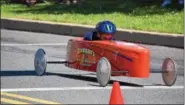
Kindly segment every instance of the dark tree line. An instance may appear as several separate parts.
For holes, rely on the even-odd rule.
[[[46,1],[44,0],[8,0],[9,3],[22,3],[27,5],[28,6],[32,6],[38,3],[43,3]],[[81,2],[79,1],[84,1],[82,0],[50,0],[52,2],[58,3],[61,4],[59,3],[70,5],[71,4],[75,4]],[[50,1],[48,0],[46,0],[48,1]]]

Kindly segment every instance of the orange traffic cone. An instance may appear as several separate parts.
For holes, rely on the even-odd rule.
[[[109,104],[124,104],[124,103],[121,91],[119,82],[114,82],[113,85],[111,94]]]

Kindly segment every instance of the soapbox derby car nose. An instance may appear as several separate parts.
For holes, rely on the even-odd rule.
[[[36,74],[40,76],[44,74],[46,70],[47,64],[65,64],[66,67],[73,68],[79,70],[89,71],[92,72],[96,72],[97,80],[100,85],[101,86],[105,86],[107,85],[109,81],[111,76],[123,76],[141,78],[148,78],[151,72],[152,73],[162,73],[162,77],[164,82],[167,86],[171,86],[175,83],[177,76],[177,66],[174,60],[170,58],[166,58],[163,63],[160,70],[151,69],[150,66],[150,50],[138,44],[136,44],[128,42],[112,40],[106,40],[89,41],[85,40],[82,38],[75,38],[73,39],[68,40],[67,48],[66,57],[65,61],[47,61],[46,53],[45,52],[42,48],[38,49],[36,53],[35,54],[34,65],[36,73]]]

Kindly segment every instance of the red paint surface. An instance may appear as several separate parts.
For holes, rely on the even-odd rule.
[[[149,50],[137,44],[130,43],[121,41],[86,41],[82,39],[84,38],[76,38],[68,41],[67,53],[67,57],[66,60],[71,63],[66,64],[66,66],[72,68],[81,70],[90,71],[96,72],[96,67],[98,60],[102,57],[106,57],[109,61],[111,65],[112,71],[125,71],[129,72],[127,74],[117,73],[112,73],[112,76],[125,76],[134,77],[145,78],[149,77],[150,55]],[[78,49],[85,49],[89,49],[85,51],[89,53],[85,55],[85,59],[91,61],[84,64],[85,63],[81,63],[84,61],[84,54],[78,52],[81,51],[81,52],[83,51]]]

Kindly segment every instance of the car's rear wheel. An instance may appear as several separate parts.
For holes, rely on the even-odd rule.
[[[34,64],[36,75],[41,76],[45,73],[47,64],[46,54],[44,50],[40,48],[40,50],[39,48],[35,54]]]
[[[104,57],[102,57],[98,62],[96,70],[97,80],[100,85],[101,86],[105,87],[108,83],[110,79],[111,73],[111,67],[110,63],[108,59]]]

